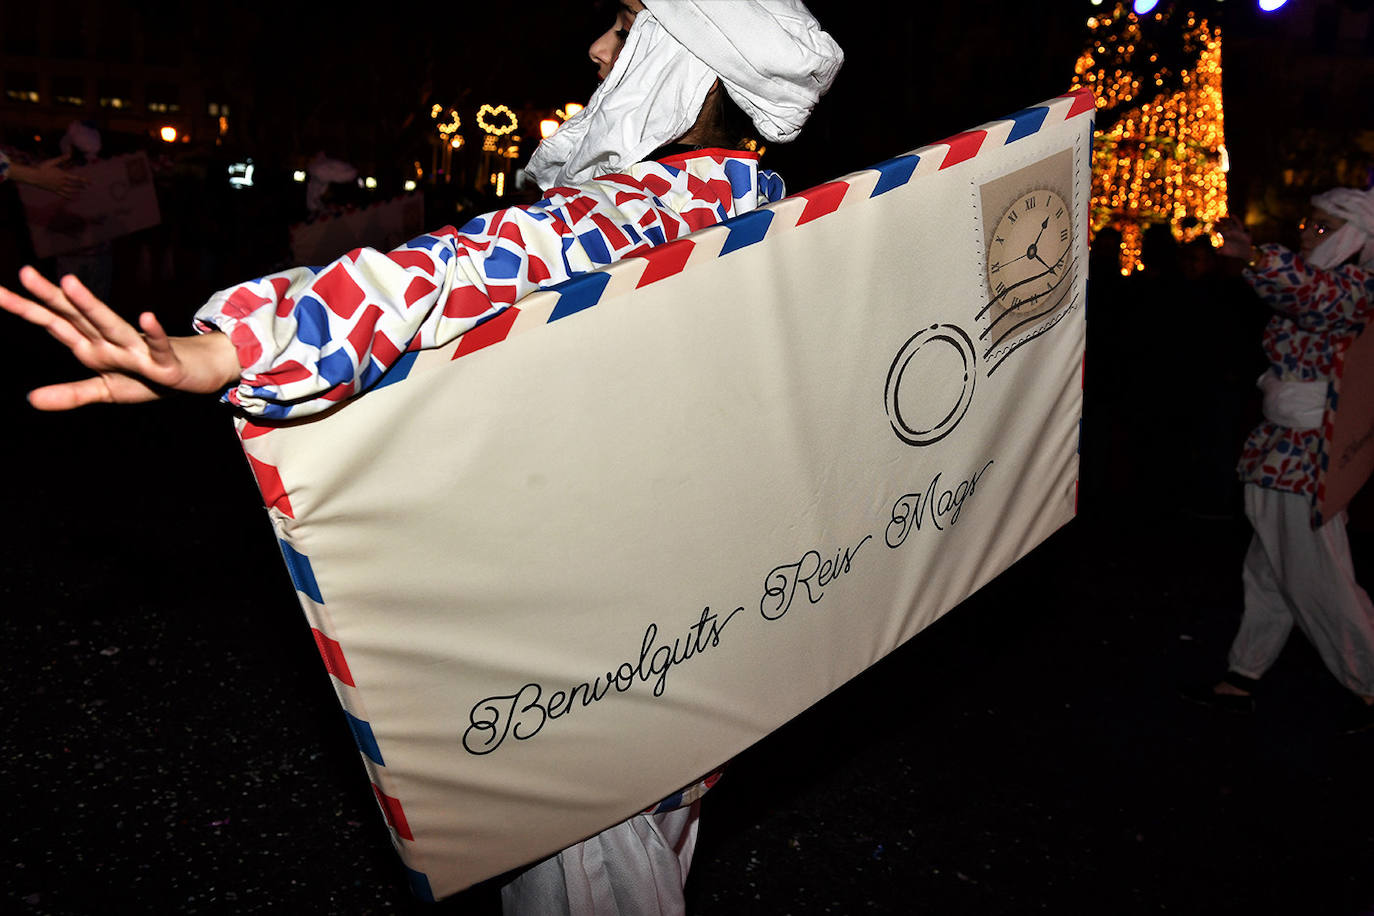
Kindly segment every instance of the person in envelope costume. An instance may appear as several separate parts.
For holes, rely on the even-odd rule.
[[[842,51],[799,0],[621,0],[614,25],[588,49],[602,82],[585,107],[536,149],[525,171],[544,193],[542,199],[428,233],[389,253],[363,248],[323,268],[292,268],[220,291],[195,313],[195,335],[170,337],[148,311],[132,327],[69,275],[54,285],[28,266],[19,275],[32,300],[0,287],[0,306],[50,332],[95,375],[30,391],[29,402],[39,410],[66,410],[93,403],[137,403],[176,391],[217,395],[245,414],[267,421],[316,413],[373,387],[407,349],[443,346],[533,292],[777,200],[785,194],[780,178],[758,168],[758,155],[738,148],[747,131],[773,143],[793,140],[843,63]],[[683,913],[683,886],[695,844],[700,797],[714,780],[709,776],[654,807],[520,872],[502,890],[503,910],[511,914]]]

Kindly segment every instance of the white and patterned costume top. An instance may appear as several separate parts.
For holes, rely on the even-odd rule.
[[[775,173],[759,170],[753,153],[708,149],[633,165],[623,174],[609,174],[576,186],[550,188],[542,200],[476,217],[459,229],[448,226],[420,236],[388,253],[362,247],[326,266],[293,268],[217,292],[195,315],[197,331],[224,331],[234,343],[242,369],[240,381],[223,398],[249,414],[270,420],[316,413],[374,386],[407,350],[441,347],[502,312],[528,294],[781,199],[785,188]]]

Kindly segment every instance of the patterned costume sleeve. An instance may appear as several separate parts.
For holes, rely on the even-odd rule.
[[[759,199],[756,161],[732,155],[685,164],[641,163],[625,173],[574,187],[553,188],[541,202],[486,214],[457,229],[447,227],[421,236],[389,253],[360,248],[324,268],[294,268],[219,292],[195,316],[198,331],[223,330],[234,343],[242,367],[241,382],[224,397],[248,413],[272,419],[315,413],[373,386],[407,350],[443,346],[538,288],[554,284],[755,207]]]
[[[1326,334],[1348,331],[1363,321],[1363,312],[1367,311],[1374,279],[1368,272],[1349,265],[1331,270],[1324,270],[1311,266],[1302,258],[1283,246],[1271,244],[1260,247],[1260,256],[1254,267],[1245,270],[1246,277],[1259,297],[1272,308],[1290,318],[1303,330]]]

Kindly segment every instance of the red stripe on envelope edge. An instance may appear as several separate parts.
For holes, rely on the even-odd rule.
[[[343,653],[341,645],[318,629],[312,627],[312,633],[328,673],[332,675],[347,686],[357,687]]]
[[[972,158],[977,155],[987,135],[987,130],[973,130],[956,134],[939,142],[949,147],[948,151],[940,166],[942,170]]]
[[[294,514],[279,473],[276,468],[245,453],[257,483],[267,505],[276,508],[289,517],[294,518]]]
[[[399,800],[386,794],[374,783],[372,787],[388,823],[401,838],[413,842],[414,838],[409,827]]]
[[[651,248],[635,256],[645,259],[648,263],[636,286],[640,288],[657,281],[676,274],[682,271],[695,245],[691,239],[682,239]]]
[[[1066,120],[1084,112],[1096,110],[1096,98],[1090,89],[1083,88],[1067,94],[1063,98],[1073,98],[1074,102],[1065,117]]]
[[[504,340],[508,335],[520,311],[519,307],[511,306],[468,331],[463,335],[451,359],[455,359]]]
[[[838,209],[849,187],[848,183],[843,181],[833,181],[812,188],[795,195],[808,201],[795,225],[801,225],[830,213]]]

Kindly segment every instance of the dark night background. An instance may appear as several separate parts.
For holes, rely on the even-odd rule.
[[[1346,697],[1298,634],[1266,681],[1253,718],[1221,718],[1178,700],[1177,687],[1217,675],[1240,612],[1240,565],[1248,534],[1235,481],[1198,471],[1232,462],[1246,428],[1257,419],[1258,313],[1223,270],[1191,286],[1170,277],[1091,275],[1090,315],[1129,314],[1130,340],[1090,329],[1081,516],[922,635],[735,761],[707,799],[688,897],[692,914],[1374,913],[1374,734],[1340,735]],[[0,795],[0,913],[494,913],[491,886],[428,907],[412,900],[223,408],[184,398],[136,408],[41,416],[25,406],[22,391],[79,371],[45,335],[8,321],[0,406],[8,449],[0,607]],[[73,36],[65,60],[100,51],[120,66],[127,40],[181,48],[188,81],[228,80],[240,100],[226,147],[197,154],[212,163],[251,153],[263,164],[263,186],[250,197],[198,190],[161,201],[192,268],[158,283],[115,270],[116,306],[154,309],[174,328],[214,289],[281,262],[288,169],[321,147],[386,176],[415,153],[410,117],[434,99],[548,108],[587,96],[595,81],[584,50],[609,19],[595,3],[537,2],[358,11],[252,2],[217,11],[146,2],[43,9]],[[838,82],[799,141],[764,157],[796,191],[1065,92],[1092,7],[1085,3],[863,4],[815,0],[809,5],[849,54]],[[1312,70],[1285,31],[1313,19],[1302,10],[1264,22],[1241,0],[1206,5],[1227,27],[1227,122],[1234,212],[1262,199],[1301,197],[1272,178],[1323,123],[1355,137],[1358,113],[1338,104],[1345,73],[1368,74],[1368,35],[1340,36],[1326,94],[1295,84]],[[1205,444],[1197,423],[1146,404],[1130,380],[1166,364],[1165,395],[1184,405],[1199,377],[1221,397]],[[1350,512],[1356,566],[1366,587],[1374,580],[1374,516],[1366,493]],[[59,129],[38,143],[1,108],[0,141],[50,155]],[[0,44],[21,39],[34,7],[2,2]],[[1312,6],[1366,16],[1369,3],[1350,2]],[[0,258],[8,285],[20,255],[11,245]],[[450,222],[453,199],[435,195],[434,214]],[[0,196],[0,223],[15,216],[14,198]],[[108,129],[110,146],[134,141]]]

